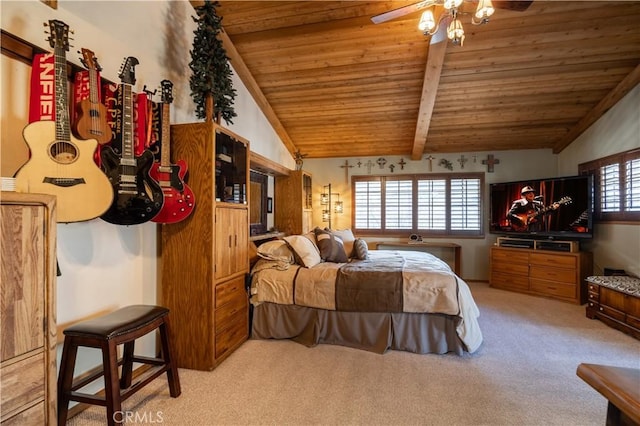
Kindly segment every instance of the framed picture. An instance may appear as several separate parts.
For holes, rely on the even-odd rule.
[[[272,197],[268,197],[267,200],[267,213],[273,213],[273,199]]]

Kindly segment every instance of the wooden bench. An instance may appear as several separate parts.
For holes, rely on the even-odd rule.
[[[578,366],[576,374],[600,393],[608,400],[608,404],[606,422],[606,426],[613,426],[640,425],[640,369],[628,368],[583,363]]]
[[[169,310],[165,307],[149,305],[131,305],[94,319],[78,323],[64,330],[65,337],[58,380],[58,424],[62,426],[66,423],[69,401],[75,401],[88,404],[105,406],[107,414],[106,424],[111,425],[122,424],[125,419],[125,414],[122,410],[122,402],[154,379],[166,372],[171,397],[178,397],[181,392],[177,366],[173,358],[169,337]],[[99,371],[86,377],[74,380],[74,369],[78,347],[100,348],[102,352],[103,366]],[[162,358],[146,357],[134,355],[135,340],[155,330],[159,330]],[[104,396],[78,392],[81,388],[103,376],[105,390]],[[156,366],[143,374],[132,385],[132,368],[134,362]],[[118,361],[117,348],[119,344],[124,344],[123,359]],[[118,372],[118,365],[122,365],[121,378]]]

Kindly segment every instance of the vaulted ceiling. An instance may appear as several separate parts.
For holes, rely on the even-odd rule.
[[[405,1],[221,1],[218,10],[226,33],[222,37],[232,64],[290,151],[298,151],[310,158],[410,155],[417,160],[425,153],[463,152],[547,148],[560,152],[640,81],[640,1],[551,1],[535,0],[524,12],[498,8],[487,25],[471,26],[468,14],[461,17],[467,34],[462,48],[445,41],[433,43],[417,29],[420,11],[374,25],[371,17],[415,2]],[[475,2],[467,0],[462,11],[475,11]]]

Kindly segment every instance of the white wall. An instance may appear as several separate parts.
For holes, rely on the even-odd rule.
[[[158,87],[162,79],[170,79],[174,85],[174,100],[172,104],[171,119],[173,123],[196,122],[189,86],[189,56],[195,25],[191,18],[196,13],[187,1],[156,0],[152,1],[58,1],[57,11],[38,1],[4,1],[0,1],[1,29],[47,50],[51,50],[43,32],[43,23],[51,19],[63,20],[74,31],[67,60],[81,66],[77,51],[84,47],[94,51],[103,70],[101,76],[115,82],[119,82],[118,73],[125,57],[134,56],[141,62],[136,68],[136,91],[141,91],[145,85],[151,90]],[[157,225],[151,222],[134,226],[116,226],[98,219],[82,223],[60,224],[58,228],[58,259],[62,275],[57,281],[57,319],[62,328],[66,324],[127,305],[142,303],[157,304],[158,268]],[[20,133],[28,120],[29,66],[1,55],[2,84],[0,88],[2,139],[2,176],[12,176],[20,165],[28,160],[28,151]],[[251,150],[293,169],[294,161],[244,86],[234,76],[234,87],[238,91],[234,107],[238,115],[229,129],[250,140]],[[79,357],[80,371],[100,363],[98,353],[87,351]],[[148,339],[141,351],[152,353],[153,341]]]
[[[580,136],[568,147],[558,155],[559,174],[564,175],[577,174],[579,164],[599,158],[640,147],[640,85],[637,86]],[[602,224],[597,223],[594,227],[595,239],[585,247],[594,252],[594,273],[601,274],[604,267],[623,269],[636,275],[640,276],[640,224]]]

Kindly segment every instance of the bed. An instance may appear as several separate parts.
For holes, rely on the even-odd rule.
[[[308,236],[291,236],[287,241],[271,242],[259,252],[261,259],[252,267],[251,276],[250,299],[252,307],[251,336],[257,339],[290,339],[310,347],[321,343],[340,345],[382,353],[391,349],[420,353],[454,353],[459,355],[476,352],[482,342],[482,334],[478,323],[479,311],[467,284],[455,274],[445,262],[428,253],[422,252],[387,250],[374,250],[350,258],[338,256],[339,263],[333,256],[315,257],[321,253],[315,244],[307,244]],[[302,241],[305,248],[299,248]]]

